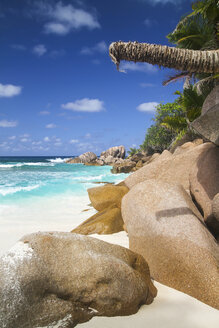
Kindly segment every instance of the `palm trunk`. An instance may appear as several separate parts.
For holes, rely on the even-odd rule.
[[[119,42],[115,42],[110,45],[109,52],[112,61],[119,67],[120,60],[124,60],[138,62],[146,62],[152,64],[183,71],[188,71],[192,73],[219,73],[219,50],[205,51],[182,49],[172,47],[164,46],[153,44],[133,42]]]

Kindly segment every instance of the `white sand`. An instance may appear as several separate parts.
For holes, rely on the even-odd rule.
[[[134,315],[126,317],[114,317],[110,318],[102,317],[95,317],[90,321],[80,325],[81,328],[158,328],[219,328],[219,311],[183,293],[163,285],[155,281],[154,283],[158,290],[158,294],[153,303],[149,305],[142,306],[138,313]],[[99,239],[126,247],[128,247],[128,238],[126,232],[122,232],[112,235],[92,235]]]
[[[219,328],[219,311],[212,308],[187,295],[155,282],[158,291],[158,295],[150,306],[142,306],[138,313],[134,315],[126,317],[116,317],[112,318],[102,317],[95,317],[89,322],[79,325],[82,328],[180,328]],[[25,206],[0,206],[0,255],[10,248],[19,239],[25,234],[27,234],[38,231],[69,231],[96,212],[88,206],[90,200],[86,197],[56,197]],[[105,241],[123,246],[128,248],[128,238],[126,232],[122,232],[112,235],[94,235],[92,236]],[[81,211],[86,208],[90,210],[86,212]]]
[[[96,212],[92,207],[88,206],[90,202],[88,196],[79,197],[71,196],[68,197],[64,196],[56,196],[54,197],[37,200],[28,204],[22,204],[10,206],[4,205],[0,205],[0,256],[11,247],[24,235],[40,231],[70,231]],[[89,210],[86,212],[81,212],[85,209]]]

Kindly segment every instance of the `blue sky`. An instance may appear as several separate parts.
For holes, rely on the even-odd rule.
[[[108,147],[124,144],[127,149],[143,142],[146,130],[152,123],[154,107],[157,103],[175,100],[172,92],[182,88],[182,83],[177,82],[165,87],[162,86],[162,81],[171,74],[171,71],[146,64],[122,63],[121,68],[126,73],[118,72],[108,56],[108,48],[110,43],[117,40],[169,44],[165,36],[174,29],[181,16],[191,11],[191,0],[185,0],[72,0],[60,1],[36,0],[0,0],[1,57],[0,66],[0,156],[43,155],[75,155],[88,151],[93,151],[98,154]]]

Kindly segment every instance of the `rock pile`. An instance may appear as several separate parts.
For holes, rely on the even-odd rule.
[[[137,252],[143,256],[149,264],[154,279],[162,283],[186,293],[211,306],[219,309],[218,295],[219,285],[219,275],[218,271],[219,261],[219,248],[216,240],[219,236],[219,207],[218,203],[219,187],[219,148],[210,142],[203,143],[201,138],[177,147],[173,153],[166,150],[161,154],[156,154],[146,158],[138,154],[132,157],[136,163],[145,161],[140,169],[128,176],[122,184],[123,189],[127,187],[126,191],[121,193],[117,188],[122,186],[106,186],[89,190],[89,195],[93,206],[100,212],[95,216],[80,226],[76,232],[83,233],[95,232],[100,233],[108,233],[110,224],[109,216],[103,221],[101,216],[107,214],[114,218],[116,209],[120,208],[122,200],[122,215],[113,222],[124,222],[125,229],[129,234],[130,249]],[[108,211],[104,212],[107,207]]]
[[[87,152],[83,154],[78,157],[69,159],[65,162],[67,163],[72,164],[78,163],[82,163],[86,165],[96,165],[100,166],[107,165],[112,165],[116,163],[121,163],[125,157],[125,147],[123,146],[114,146],[116,147],[112,147],[105,151],[101,153],[100,157],[98,159],[97,156],[92,152]]]

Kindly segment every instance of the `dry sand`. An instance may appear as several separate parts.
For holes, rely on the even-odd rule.
[[[158,290],[158,294],[153,303],[149,305],[142,306],[138,313],[134,315],[126,317],[115,317],[111,318],[101,317],[95,317],[90,321],[79,326],[79,327],[84,328],[142,328],[219,328],[219,311],[183,293],[156,282],[154,283]],[[122,232],[112,235],[92,235],[99,239],[126,247],[128,247],[128,238],[126,232]]]
[[[150,306],[142,306],[138,313],[134,315],[126,317],[116,317],[112,318],[102,317],[94,317],[91,321],[77,326],[83,328],[165,328],[219,328],[219,311],[208,306],[185,294],[155,282],[158,291],[158,295]],[[68,199],[59,197],[51,199],[39,204],[37,203],[24,207],[21,206],[9,207],[0,206],[0,255],[9,248],[19,239],[25,234],[37,231],[70,231],[87,218],[96,212],[87,205],[89,202],[88,197],[78,197],[78,200],[70,198]],[[128,248],[128,238],[126,232],[122,232],[112,235],[94,235],[92,236],[105,241],[123,246]],[[81,211],[86,208],[90,210],[86,212]]]

